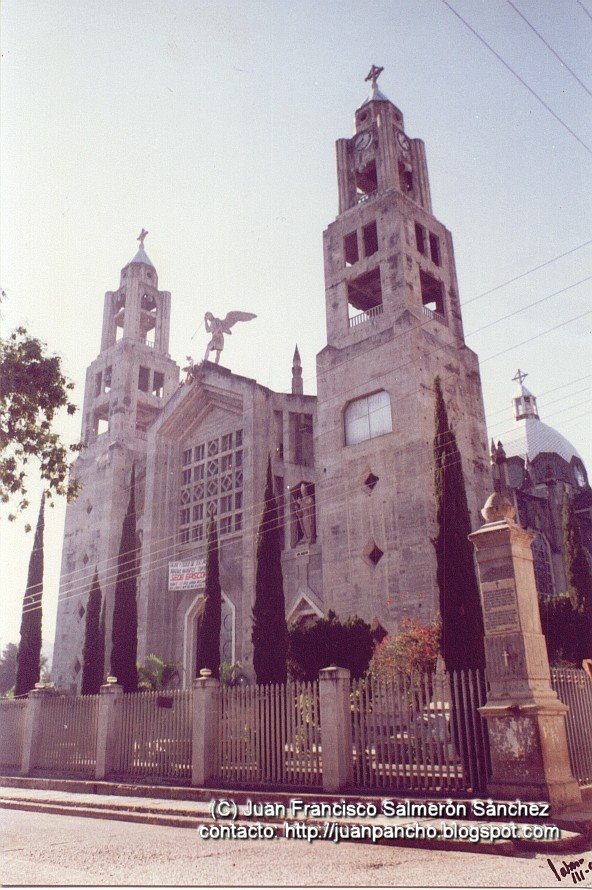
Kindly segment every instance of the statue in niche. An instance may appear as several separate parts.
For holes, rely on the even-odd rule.
[[[248,321],[257,317],[255,314],[238,311],[231,311],[222,319],[217,318],[210,312],[206,312],[204,318],[206,332],[213,334],[207,346],[204,361],[208,360],[210,352],[216,352],[215,364],[219,364],[220,354],[224,346],[224,334],[232,334],[231,327],[239,321]]]
[[[310,488],[314,490],[313,486],[310,486],[303,482],[300,486],[300,496],[295,498],[295,509],[298,522],[298,541],[304,540],[308,543],[313,543],[316,539],[315,510],[314,496],[310,492]]]

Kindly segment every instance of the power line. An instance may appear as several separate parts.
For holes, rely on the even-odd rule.
[[[591,156],[592,154],[592,148],[585,143],[553,110],[503,58],[461,15],[457,12],[447,0],[441,0],[444,4],[477,38],[519,81],[537,100],[576,140]]]
[[[551,389],[542,391],[536,399],[575,384],[584,380],[590,379],[592,374],[588,374],[576,379],[560,385]],[[507,406],[492,412],[486,414],[486,420],[508,410]],[[543,403],[543,408],[548,404],[553,404],[551,403]]]
[[[569,250],[510,279],[492,288],[465,301],[462,301],[462,307],[474,302],[527,276],[534,272],[539,270],[591,244],[592,244],[592,239],[591,239]]]
[[[559,55],[540,33],[516,6],[511,0],[507,0],[508,3],[550,51],[569,72],[585,91],[592,97],[592,93],[568,64]]]
[[[563,401],[565,397],[559,397],[559,398],[546,403],[542,406],[546,409],[549,406],[557,403]],[[570,394],[570,397],[578,396],[577,395],[590,392],[590,388],[587,387]],[[488,424],[488,430],[494,429],[502,424],[505,424],[505,418],[495,423],[490,426]],[[501,409],[507,413],[508,408]],[[549,415],[545,414],[545,417],[555,416],[553,415]]]
[[[592,20],[592,15],[590,12],[581,0],[577,0],[577,1],[579,5],[588,17]]]
[[[579,281],[573,283],[531,303],[482,326],[467,333],[466,336],[471,336],[512,317],[540,304],[553,297],[563,293],[592,279],[591,275]]]
[[[555,330],[565,326],[590,314],[592,310],[587,310],[587,311],[550,328],[532,337],[511,346],[499,352],[489,356],[479,361],[480,365],[509,352],[518,347],[530,342]]]

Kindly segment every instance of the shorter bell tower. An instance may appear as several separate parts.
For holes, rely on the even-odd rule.
[[[87,369],[83,410],[82,437],[86,446],[75,463],[74,473],[81,486],[79,497],[67,506],[53,665],[53,674],[58,689],[80,690],[87,598],[96,571],[106,609],[106,670],[109,666],[111,646],[111,621],[122,525],[129,500],[133,465],[135,482],[136,526],[141,540],[148,430],[178,386],[179,369],[168,353],[171,298],[170,292],[158,290],[157,271],[143,248],[147,231],[142,230],[139,248],[132,260],[122,268],[118,289],[105,294],[100,353]]]

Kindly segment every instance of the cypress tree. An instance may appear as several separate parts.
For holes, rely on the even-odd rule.
[[[271,469],[271,458],[269,458],[264,499],[264,506],[257,539],[255,601],[253,611],[252,642],[254,649],[253,660],[257,683],[285,683],[287,678],[287,659],[288,641],[281,561],[281,543],[277,504],[274,494]]]
[[[592,657],[592,571],[590,563],[590,558],[583,544],[581,531],[572,502],[565,490],[563,504],[563,548],[565,569],[569,595],[573,609],[580,617],[582,628],[582,637],[583,657]]]
[[[81,694],[85,695],[98,693],[103,682],[104,670],[104,624],[101,630],[101,620],[104,615],[102,608],[102,595],[98,577],[98,568],[95,572],[88,599],[86,611],[85,634],[83,653],[83,660]]]
[[[450,427],[439,376],[435,380],[435,436],[434,440],[435,492],[437,504],[437,535],[434,542],[437,560],[437,580],[439,588],[442,629],[442,653],[448,670],[483,668],[485,664],[483,619],[473,558],[473,548],[467,537],[472,532],[460,456],[454,432]]]
[[[136,661],[137,653],[137,586],[138,564],[138,543],[136,529],[135,488],[135,465],[132,465],[129,503],[123,523],[118,560],[118,570],[114,598],[111,659],[111,673],[115,676],[125,692],[136,692],[138,680]]]
[[[42,613],[43,573],[44,556],[43,549],[45,492],[42,495],[32,552],[30,558],[28,570],[27,586],[24,594],[19,644],[17,658],[17,671],[15,689],[15,696],[21,696],[28,693],[40,679],[40,670],[42,635]]]
[[[211,670],[213,677],[219,678],[220,668],[220,642],[222,598],[219,571],[219,554],[217,530],[217,523],[215,518],[213,514],[208,519],[207,538],[207,550],[205,596],[204,608],[200,620],[197,643],[196,676],[203,667]]]

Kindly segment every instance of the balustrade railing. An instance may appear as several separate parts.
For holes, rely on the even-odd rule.
[[[364,323],[383,314],[383,304],[380,304],[372,308],[350,318],[349,319],[349,327],[352,328]]]

